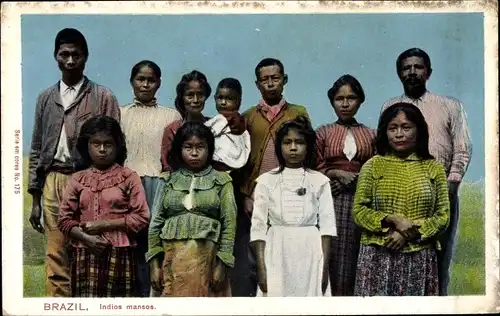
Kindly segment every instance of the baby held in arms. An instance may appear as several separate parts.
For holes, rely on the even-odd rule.
[[[218,114],[205,123],[212,131],[215,137],[215,151],[213,157],[213,165],[216,170],[221,171],[229,171],[243,167],[247,162],[250,152],[250,135],[246,130],[246,126],[244,117],[238,113],[241,103],[242,91],[241,83],[236,79],[232,78],[225,78],[219,82],[215,95],[215,101]]]

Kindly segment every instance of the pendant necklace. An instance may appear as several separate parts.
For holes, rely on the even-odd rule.
[[[299,188],[295,190],[292,189],[294,188],[289,188],[284,181],[283,174],[280,175],[280,192],[281,205],[280,209],[281,217],[284,222],[287,222],[284,217],[283,211],[284,201],[284,189],[285,189],[290,192],[290,191],[293,192],[302,198],[301,200],[304,201],[304,195],[305,195],[307,191],[305,187],[304,188],[305,176],[305,169],[302,175],[302,179],[301,184]],[[301,215],[297,218],[292,221],[298,224],[302,223],[304,220],[304,209],[303,205],[299,208],[302,210]]]
[[[302,196],[303,196],[307,193],[307,189],[304,187],[305,177],[305,169],[302,176],[301,184],[299,188],[294,191],[297,195]],[[289,189],[284,182],[283,176],[281,173],[281,184],[285,186],[288,190]]]

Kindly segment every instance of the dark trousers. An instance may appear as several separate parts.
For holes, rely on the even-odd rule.
[[[237,219],[237,225],[235,243],[234,248],[235,264],[230,273],[232,296],[235,297],[255,297],[257,292],[257,282],[256,263],[254,254],[249,245],[250,241],[250,231],[251,221],[243,212],[239,212]]]
[[[151,286],[150,285],[150,272],[148,263],[145,260],[145,256],[148,249],[148,227],[147,227],[138,233],[136,239],[137,244],[136,249],[136,256],[138,260],[136,275],[136,296],[141,297],[150,297]],[[150,212],[150,221],[154,214],[152,214],[153,209],[152,208],[156,193],[156,190],[160,182],[159,178],[146,176],[142,176],[141,179],[145,192],[148,205]],[[159,296],[159,292],[153,291],[152,296]]]
[[[459,200],[458,193],[454,195],[450,196],[450,219],[449,224],[446,230],[439,238],[442,250],[438,252],[438,265],[440,296],[448,296],[448,287],[450,280],[450,269],[453,257],[455,252],[459,220]]]
[[[145,260],[145,256],[148,247],[147,243],[148,231],[149,230],[145,229],[138,233],[136,241],[137,245],[135,249],[136,251],[137,264],[136,279],[136,292],[134,296],[139,297],[150,297],[150,281],[149,266]]]

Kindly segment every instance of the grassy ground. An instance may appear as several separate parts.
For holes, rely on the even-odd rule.
[[[465,183],[461,186],[460,199],[460,208],[461,212],[458,242],[452,270],[452,278],[449,290],[449,295],[483,295],[485,291],[484,242],[485,244],[484,227],[484,188],[482,184]],[[43,268],[45,241],[43,236],[32,229],[28,221],[31,204],[31,197],[25,193],[24,200],[24,237],[23,247],[24,259],[24,297],[40,297],[44,295],[45,272]],[[25,178],[23,184],[27,184],[26,172],[24,172]]]

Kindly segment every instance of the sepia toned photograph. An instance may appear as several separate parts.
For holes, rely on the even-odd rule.
[[[352,2],[263,1],[177,2],[118,2],[2,3],[2,222],[4,315],[234,315],[498,312],[498,89],[497,6],[487,1],[417,4]]]

